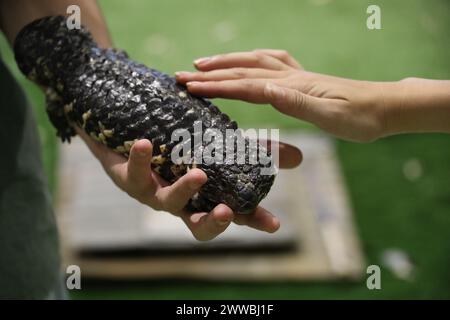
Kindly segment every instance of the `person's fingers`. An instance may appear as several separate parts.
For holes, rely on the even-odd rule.
[[[184,212],[182,213],[181,217],[185,223],[191,231],[195,238],[200,241],[207,241],[213,239],[226,230],[226,229],[230,224],[233,219],[234,215],[230,208],[223,204],[219,204],[209,213],[204,212],[191,214]]]
[[[279,160],[278,166],[282,169],[291,169],[296,167],[300,165],[303,159],[303,156],[301,150],[295,146],[283,142],[267,140],[262,140],[260,139],[257,141],[267,147],[267,149],[271,151],[272,156],[276,150],[273,149],[278,148]]]
[[[151,173],[152,145],[150,141],[146,139],[142,139],[135,142],[131,148],[128,161],[127,169],[128,181],[132,183],[134,189],[142,190],[146,189],[148,191],[154,190],[155,186],[152,184]]]
[[[233,221],[237,224],[242,225],[246,225],[255,229],[267,232],[272,233],[278,230],[280,226],[280,222],[278,218],[273,215],[265,209],[261,207],[257,207],[257,209],[251,214],[236,214]]]
[[[232,80],[248,78],[248,79],[267,78],[265,79],[277,78],[281,78],[287,75],[283,72],[272,70],[257,68],[229,68],[227,69],[219,69],[210,71],[202,72],[189,72],[183,71],[175,73],[177,81],[182,84],[193,81],[213,81]]]
[[[284,143],[279,143],[279,167],[283,169],[291,169],[296,167],[300,165],[303,159],[303,157],[302,153],[300,149],[292,145]]]
[[[267,83],[264,89],[264,96],[269,103],[282,113],[307,121],[320,126],[327,126],[327,121],[332,119],[331,115],[332,113],[331,108],[337,103],[333,99],[321,98],[308,95],[294,89],[278,86],[272,83]]]
[[[207,180],[206,174],[201,169],[192,169],[172,184],[161,188],[156,191],[155,195],[159,202],[161,207],[165,210],[175,214],[179,213],[185,206],[189,200],[191,198],[199,191],[201,187]]]
[[[208,71],[216,69],[221,69],[241,67],[248,68],[259,68],[277,70],[285,70],[289,69],[289,66],[277,59],[271,56],[265,54],[254,52],[236,52],[234,53],[223,54],[210,57],[201,58],[194,61],[194,66],[201,71]]]
[[[256,49],[253,51],[260,53],[272,56],[273,57],[296,69],[303,69],[302,65],[290,55],[287,51],[283,50],[271,49]]]
[[[254,103],[267,103],[267,98],[264,97],[264,89],[268,80],[262,79],[241,79],[237,80],[229,80],[219,81],[199,82],[195,81],[186,83],[188,90],[193,94],[213,98],[220,98],[237,99]]]

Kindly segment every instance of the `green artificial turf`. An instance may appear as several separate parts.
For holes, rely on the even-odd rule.
[[[358,79],[375,80],[396,80],[409,76],[450,79],[450,3],[445,0],[391,0],[381,1],[327,0],[291,1],[226,0],[205,1],[199,0],[134,1],[104,0],[101,4],[117,47],[125,48],[131,57],[168,72],[179,70],[191,70],[192,60],[198,57],[224,52],[266,47],[286,49],[309,70]],[[416,266],[414,277],[408,281],[398,279],[386,269],[382,269],[382,290],[367,290],[364,280],[351,283],[263,283],[257,284],[186,281],[168,281],[121,283],[84,283],[81,291],[71,293],[74,298],[264,298],[450,298],[450,135],[429,134],[391,137],[369,144],[357,144],[337,141],[338,151],[352,200],[357,226],[368,264],[381,264],[380,255],[387,248],[399,248],[409,254]],[[218,105],[244,126],[280,128],[286,130],[300,127],[315,130],[312,126],[279,114],[268,106],[253,106],[242,102],[217,100]],[[56,141],[43,110],[43,98],[36,88],[26,83],[26,89],[36,107],[42,136],[46,167],[52,186],[55,186]],[[366,25],[366,9],[369,4],[379,4],[382,15],[382,30],[367,30]],[[405,163],[412,159],[422,165],[422,175],[414,181],[407,180],[403,172]],[[12,64],[12,57],[3,40],[0,47],[7,61]]]

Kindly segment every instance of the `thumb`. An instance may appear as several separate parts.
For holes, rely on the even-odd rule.
[[[128,178],[134,183],[139,186],[144,187],[149,184],[150,180],[151,172],[152,146],[151,142],[145,138],[134,143],[130,151],[128,162]]]
[[[315,124],[320,121],[320,114],[323,110],[321,99],[303,93],[297,90],[276,85],[272,83],[267,83],[264,89],[264,95],[269,103],[281,112],[291,116],[311,122]]]

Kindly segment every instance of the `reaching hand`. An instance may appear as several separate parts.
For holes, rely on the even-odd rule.
[[[371,141],[381,136],[383,131],[383,107],[381,99],[374,99],[375,95],[380,93],[380,88],[373,82],[351,80],[305,71],[300,64],[285,51],[265,49],[248,52],[241,52],[225,54],[195,60],[195,66],[200,72],[177,72],[176,77],[179,82],[186,85],[191,93],[202,96],[238,99],[254,103],[269,103],[283,113],[310,122],[327,131],[339,137],[351,140],[362,141]]]

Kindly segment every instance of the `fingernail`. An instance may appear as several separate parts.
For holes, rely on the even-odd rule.
[[[192,82],[188,82],[187,81],[186,86],[189,87],[197,86],[201,83],[197,81],[190,81]]]
[[[138,144],[135,145],[137,155],[141,157],[147,157],[149,154],[149,150],[147,145],[146,145],[141,141],[139,141]]]
[[[191,182],[189,186],[190,186],[190,188],[194,191],[198,190],[202,185],[202,184],[196,181],[192,182]]]
[[[219,225],[224,226],[230,223],[230,220],[218,220]]]
[[[201,57],[203,58],[199,58],[195,60],[194,59],[194,64],[197,65],[205,64],[206,63],[211,60],[212,57]]]
[[[177,71],[176,73],[175,71],[175,76],[179,77],[191,75],[192,73],[193,72],[183,71]]]
[[[280,222],[278,218],[274,217],[272,218],[272,222],[275,227],[273,231],[273,232],[277,231],[280,227]]]

